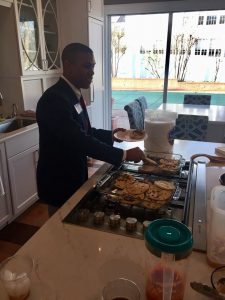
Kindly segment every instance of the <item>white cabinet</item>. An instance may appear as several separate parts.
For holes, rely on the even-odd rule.
[[[84,97],[88,106],[88,110],[92,126],[99,128],[103,128],[103,112],[104,108],[103,97],[103,91],[104,87],[103,78],[103,6],[103,0],[78,0],[76,1],[70,0],[59,2],[60,24],[62,43],[62,48],[64,48],[67,44],[75,42],[80,42],[88,45],[94,52],[96,62],[95,71],[93,82],[88,92],[84,92]]]
[[[37,128],[13,137],[5,142],[6,148],[6,153],[8,164],[8,169],[10,185],[11,193],[11,199],[13,211],[13,217],[17,216],[26,209],[33,203],[38,199],[37,193],[36,176],[36,168],[38,157],[38,128]]]
[[[90,104],[91,117],[92,121],[92,126],[98,128],[103,128],[103,109],[104,105],[103,100],[103,94],[104,90],[103,81],[103,43],[102,45],[103,37],[103,22],[93,18],[89,18],[89,44],[94,52],[95,59],[96,61],[95,72],[92,83],[90,89],[91,93]]]
[[[17,21],[20,51],[20,55],[22,64],[22,70],[23,74],[30,72],[36,73],[38,71],[47,71],[60,69],[59,37],[58,30],[58,18],[56,0],[17,0],[15,3],[15,9]]]
[[[0,90],[4,98],[3,104],[0,112],[7,116],[12,112],[12,104],[16,103],[18,107],[18,113],[31,109],[36,110],[36,103],[47,87],[59,77],[61,73],[60,63],[59,38],[58,14],[56,4],[56,0],[15,0],[13,4],[10,8],[0,6],[0,34],[1,38],[0,57]]]
[[[36,178],[36,168],[38,153],[38,145],[27,150],[8,159],[9,178],[10,178],[11,191],[13,210],[14,215],[18,215],[38,199],[37,193]]]
[[[12,216],[12,211],[10,197],[10,193],[8,179],[7,165],[6,160],[4,143],[1,143],[0,146],[0,229],[8,223]]]

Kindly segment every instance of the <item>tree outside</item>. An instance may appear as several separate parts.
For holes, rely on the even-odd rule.
[[[123,27],[114,25],[112,29],[112,38],[111,42],[112,56],[112,65],[111,67],[112,71],[112,75],[113,77],[117,77],[119,65],[120,60],[122,57],[126,52],[127,46],[123,43],[123,39],[125,35],[125,32]]]

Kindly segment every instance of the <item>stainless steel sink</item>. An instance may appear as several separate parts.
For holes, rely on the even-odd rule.
[[[20,129],[32,124],[36,123],[36,120],[19,118],[13,118],[11,119],[6,119],[5,121],[1,122],[0,123],[0,133],[8,133],[18,129]]]

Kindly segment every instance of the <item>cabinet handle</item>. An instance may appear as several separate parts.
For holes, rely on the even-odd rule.
[[[36,150],[34,153],[34,160],[36,168],[37,168],[38,161],[39,157],[39,150]]]
[[[3,185],[2,178],[0,175],[0,196],[4,196],[5,194],[4,186]]]

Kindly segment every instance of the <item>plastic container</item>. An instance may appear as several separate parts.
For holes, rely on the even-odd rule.
[[[207,259],[209,264],[214,267],[225,265],[225,186],[215,186],[212,190],[211,194],[209,210],[208,218],[208,222],[207,249]]]
[[[184,295],[186,280],[188,257],[192,250],[193,241],[192,234],[186,225],[172,219],[160,219],[152,222],[145,231],[145,243],[147,248],[146,269],[146,300],[182,300]]]
[[[145,125],[145,130],[147,134],[147,138],[144,141],[144,146],[147,151],[160,152],[167,152],[171,153],[173,149],[173,139],[171,138],[171,134],[174,128],[176,119],[177,117],[177,113],[168,111],[160,110],[145,110],[145,119],[144,123]]]

